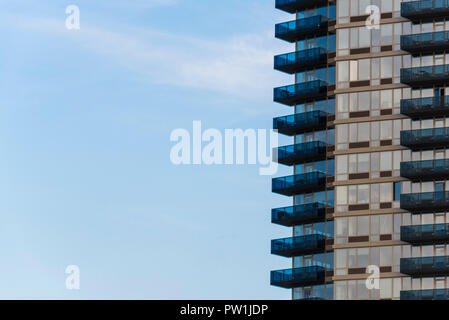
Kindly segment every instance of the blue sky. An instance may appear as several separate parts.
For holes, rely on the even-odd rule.
[[[293,79],[272,70],[273,54],[293,51],[292,47],[273,38],[274,23],[293,18],[276,10],[272,0],[232,0],[222,1],[200,0],[39,0],[0,0],[0,34],[2,41],[0,53],[0,211],[2,219],[0,226],[0,298],[120,299],[290,299],[290,291],[269,286],[269,270],[291,267],[290,260],[269,255],[270,238],[290,236],[290,230],[270,225],[270,208],[289,205],[290,199],[271,194],[271,177],[258,175],[258,166],[174,166],[170,161],[170,133],[177,128],[191,129],[193,120],[201,120],[204,128],[271,128],[273,117],[288,114],[293,110],[272,103],[272,87],[291,83]],[[81,289],[73,292],[65,288],[65,267],[72,264],[79,265],[81,273]],[[65,29],[65,8],[72,3],[80,7],[81,29],[77,31]],[[290,174],[286,168],[280,168],[278,175]]]

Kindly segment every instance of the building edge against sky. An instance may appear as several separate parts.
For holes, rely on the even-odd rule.
[[[449,99],[445,93],[449,78],[449,0],[402,1],[398,0],[276,0],[276,8],[292,14],[292,20],[275,25],[275,38],[294,44],[294,51],[274,57],[274,69],[294,75],[294,83],[274,89],[274,101],[291,110],[286,116],[274,118],[273,125],[280,133],[294,138],[292,144],[278,148],[278,162],[293,169],[292,176],[272,178],[272,192],[293,199],[290,207],[272,209],[272,222],[290,231],[291,237],[272,240],[271,252],[292,263],[288,269],[271,271],[271,284],[292,290],[292,299],[449,299],[449,213],[449,148]],[[367,267],[371,265],[379,267],[380,289],[367,289]],[[379,11],[377,25],[368,27],[366,21],[371,20],[367,12],[376,13],[377,7]]]

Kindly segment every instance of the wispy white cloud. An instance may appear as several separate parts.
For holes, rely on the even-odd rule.
[[[103,56],[126,68],[135,72],[151,83],[171,85],[212,90],[255,100],[266,100],[270,95],[272,86],[278,76],[272,71],[273,47],[273,35],[271,30],[258,34],[244,34],[216,40],[204,39],[143,28],[121,27],[114,30],[108,30],[83,23],[80,31],[67,31],[59,20],[33,19],[17,19],[12,23],[17,27],[23,28],[32,32],[38,32],[67,38],[95,54]]]

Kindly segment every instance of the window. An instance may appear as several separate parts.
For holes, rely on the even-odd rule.
[[[356,93],[337,94],[337,113],[336,115],[337,119],[346,119],[350,118],[350,113],[364,111],[369,111],[369,113],[363,116],[380,116],[380,109],[393,109],[392,114],[400,114],[400,103],[401,99],[407,99],[410,95],[410,88],[405,89],[386,90],[374,91],[367,91]],[[359,72],[367,69],[363,67],[359,68]],[[359,75],[359,77],[363,75]]]
[[[393,61],[392,57],[385,57],[380,59],[381,69],[381,74],[380,78],[392,78],[393,62]]]
[[[392,202],[392,183],[384,183],[380,184],[380,201],[381,203]]]
[[[388,203],[393,201],[393,183],[382,183],[380,184],[365,184],[345,186],[336,186],[337,202],[337,212],[343,212],[347,211],[347,205],[360,204],[370,204],[371,209],[379,209],[379,203]],[[390,222],[390,227],[392,225]]]
[[[393,24],[381,24],[379,29],[369,29],[365,26],[361,27],[341,28],[337,29],[338,47],[337,56],[346,56],[352,54],[357,54],[360,52],[348,50],[350,49],[358,49],[363,48],[365,53],[373,52],[372,53],[380,52],[380,46],[392,46],[392,50],[400,50],[400,36],[411,31],[410,29],[411,23],[397,23]],[[338,24],[349,23],[349,18],[347,17],[340,16]],[[360,15],[366,15],[365,9],[369,6],[360,4],[363,12],[360,12]],[[346,15],[348,12],[345,7],[339,12]],[[351,16],[357,16],[357,14],[351,10]],[[338,3],[344,6],[343,0]],[[373,3],[378,7],[379,3]],[[416,31],[415,33],[421,33],[421,31]],[[353,1],[356,3],[359,1],[355,0]],[[354,9],[352,5],[350,9]]]
[[[391,171],[392,169],[392,152],[383,152],[381,153],[380,154],[380,160],[381,158],[380,165],[380,171]]]
[[[395,83],[400,83],[400,69],[407,66],[407,56],[398,56],[393,59],[393,57],[388,57],[354,60],[337,62],[337,71],[338,75],[337,82],[337,88],[349,88],[349,82],[360,81],[370,81],[370,83],[366,85],[380,85],[380,79],[391,79]],[[391,103],[389,107],[392,107]]]
[[[336,150],[344,150],[349,148],[372,147],[381,147],[381,141],[388,141],[389,145],[400,145],[400,134],[401,130],[407,130],[410,126],[410,119],[406,119],[402,120],[397,120],[393,121],[391,120],[342,124],[336,126],[337,136],[337,143]],[[359,142],[368,142],[368,145],[359,146],[349,145],[349,143],[356,143]]]
[[[401,182],[395,182],[394,185],[394,201],[400,201],[401,189]]]

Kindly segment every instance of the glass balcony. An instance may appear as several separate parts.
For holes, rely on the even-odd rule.
[[[401,145],[415,150],[421,150],[439,148],[443,148],[449,146],[449,128],[444,127],[442,128],[437,128],[425,129],[402,131],[401,134]]]
[[[418,54],[422,53],[425,54],[443,52],[449,49],[449,31],[443,31],[441,32],[434,32],[401,36],[401,50],[403,50],[413,54]]]
[[[325,247],[326,237],[321,234],[313,234],[309,235],[280,239],[272,240],[271,245],[271,253],[275,255],[286,257],[292,257],[301,255],[310,254],[316,253],[324,251]]]
[[[449,192],[445,192],[439,191],[441,192],[412,193],[408,194],[402,194],[400,200],[400,208],[408,211],[414,213],[428,213],[442,211],[449,209]]]
[[[413,86],[420,86],[429,87],[434,85],[443,84],[449,81],[449,65],[436,65],[432,66],[420,67],[409,68],[405,68],[401,69],[401,82],[408,85]]]
[[[303,193],[307,193],[322,190],[324,190],[326,183],[326,174],[322,172],[318,171],[307,173],[294,175],[290,176],[277,178],[272,179],[272,192],[288,196],[292,196],[296,194]]]
[[[275,56],[274,59],[274,69],[285,72],[291,74],[297,73],[306,70],[306,69],[323,67],[327,65],[328,56],[327,54],[327,50],[323,48],[312,48],[304,50]]]
[[[414,161],[401,163],[401,176],[409,179],[415,181],[428,181],[445,179],[449,178],[449,159],[440,159],[436,160]]]
[[[409,19],[415,22],[422,21],[431,21],[437,19],[443,18],[449,16],[449,0],[420,0],[422,1],[404,2],[401,3],[401,16]]]
[[[282,23],[276,24],[275,29],[275,37],[292,43],[306,38],[314,35],[319,36],[327,34],[328,28],[328,18],[322,15],[318,15],[305,18]]]
[[[279,131],[279,133],[291,136],[314,130],[322,130],[326,128],[327,124],[327,113],[322,111],[310,111],[312,112],[299,113],[282,117],[274,118],[273,123],[273,128]]]
[[[410,275],[413,277],[438,276],[442,276],[449,275],[449,256],[430,256],[432,257],[409,258],[402,258],[400,261],[400,272],[404,274]]]
[[[312,266],[306,267],[282,270],[271,271],[271,285],[277,286],[285,288],[292,288],[311,285],[324,283],[325,279],[325,268],[320,266]]]
[[[401,290],[400,296],[400,300],[449,300],[449,289],[442,288],[440,289],[418,290],[402,291]]]
[[[449,96],[418,98],[414,99],[405,99],[401,100],[401,113],[410,117],[414,119],[425,118],[442,117],[449,116]]]
[[[327,154],[327,144],[323,142],[319,141],[313,141],[304,143],[286,146],[280,147],[276,149],[278,156],[277,162],[286,165],[293,165],[301,163],[306,162],[321,160],[325,159]]]
[[[410,243],[414,245],[439,244],[449,243],[449,224],[430,224],[426,225],[401,226],[401,240]]]
[[[272,223],[289,227],[302,224],[315,222],[324,221],[326,214],[326,205],[322,203],[316,202],[314,203],[306,204],[287,207],[281,208],[272,209]]]
[[[328,4],[328,0],[276,0],[276,2],[275,6],[277,9],[285,11],[289,13],[294,13],[297,11],[301,11],[305,9],[311,8],[318,7]]]
[[[274,101],[280,103],[291,106],[295,105],[318,98],[327,96],[327,82],[320,80],[313,80],[315,81],[310,81],[282,87],[274,88]]]

